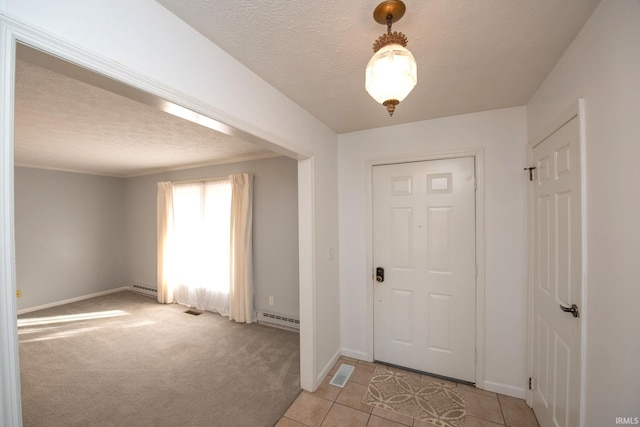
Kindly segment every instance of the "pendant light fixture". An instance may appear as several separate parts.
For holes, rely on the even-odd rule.
[[[396,107],[411,91],[417,83],[417,68],[415,59],[410,51],[406,47],[408,38],[401,32],[391,32],[392,24],[400,19],[404,15],[406,8],[404,3],[400,0],[388,0],[379,4],[374,11],[373,16],[376,22],[387,25],[387,33],[379,37],[375,42],[373,46],[374,55],[370,60],[366,68],[365,85],[367,92],[379,103],[386,107],[391,117]]]

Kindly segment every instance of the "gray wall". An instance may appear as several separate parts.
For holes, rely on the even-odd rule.
[[[297,182],[297,161],[284,157],[268,159],[177,171],[125,179],[16,167],[15,180],[17,284],[23,295],[18,301],[18,309],[52,303],[133,284],[156,288],[156,208],[157,182],[219,177],[241,172],[254,174],[253,246],[254,250],[254,309],[299,318]],[[268,306],[269,295],[274,297],[274,306]]]
[[[17,300],[19,309],[32,307],[117,288],[125,284],[125,257],[122,249],[125,243],[124,189],[125,183],[124,179],[15,167],[15,220],[17,288],[22,291],[22,297]]]
[[[127,179],[125,192],[126,206],[128,276],[132,284],[155,288],[157,282],[156,239],[156,208],[157,182],[221,177],[234,173],[250,173],[254,174],[253,237],[254,263],[254,308],[258,311],[262,310],[298,318],[299,310],[297,186],[297,161],[286,157],[278,157],[270,159],[221,165],[149,175]],[[268,306],[268,296],[274,296],[274,306]]]

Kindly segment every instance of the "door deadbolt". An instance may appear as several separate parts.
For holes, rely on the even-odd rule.
[[[378,267],[376,269],[376,281],[379,282],[384,282],[384,268]]]

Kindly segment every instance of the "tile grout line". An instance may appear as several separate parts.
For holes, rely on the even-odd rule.
[[[372,414],[373,416],[372,411],[368,413],[368,416],[366,426],[368,426],[371,420]],[[357,361],[359,362],[356,362],[356,368],[360,363],[362,361]],[[368,384],[364,386],[368,388],[369,384]],[[363,362],[362,366],[366,366]],[[354,366],[354,370],[355,372],[355,368]],[[370,380],[369,383],[371,382]],[[349,382],[348,380],[347,382]]]
[[[319,425],[319,427],[321,427],[331,411],[331,410],[336,403],[337,400],[340,395],[344,389],[343,387],[335,397],[335,399],[331,401],[331,405],[325,416],[323,418]]]
[[[500,399],[498,395],[498,393],[496,393],[496,396],[503,420],[503,425],[506,426],[506,418],[504,414],[504,409],[503,411],[502,405]]]
[[[335,401],[334,400],[329,408],[329,409],[326,414],[323,418],[319,425],[321,427],[323,427],[322,426],[328,415],[333,407],[335,403]]]

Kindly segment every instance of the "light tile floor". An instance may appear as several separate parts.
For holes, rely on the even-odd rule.
[[[362,399],[376,368],[377,364],[341,357],[322,384],[314,393],[302,392],[278,422],[275,427],[405,427],[434,427],[432,424],[362,403]],[[457,384],[464,396],[467,414],[467,427],[497,427],[501,426],[518,427],[538,427],[538,423],[532,411],[523,400],[478,389],[465,385]],[[333,375],[342,363],[356,367],[344,388],[340,388],[329,384]],[[445,381],[434,378],[430,378],[435,381]],[[415,373],[409,373],[413,375],[420,375]]]

